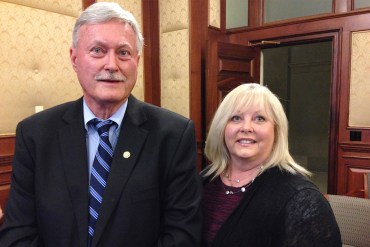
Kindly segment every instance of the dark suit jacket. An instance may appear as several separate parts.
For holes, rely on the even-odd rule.
[[[94,236],[92,246],[117,246],[134,247],[157,246],[178,246],[191,247],[199,245],[201,232],[200,202],[201,198],[201,185],[196,169],[196,145],[192,121],[172,112],[141,102],[130,96],[114,155],[101,209]],[[13,165],[12,182],[5,213],[5,220],[0,232],[0,246],[5,247],[17,242],[16,246],[61,246],[65,247],[80,246],[87,247],[88,234],[88,175],[86,141],[86,132],[84,127],[82,98],[76,101],[63,104],[29,117],[18,124],[16,132],[16,147]],[[122,157],[125,151],[131,152],[129,158]]]

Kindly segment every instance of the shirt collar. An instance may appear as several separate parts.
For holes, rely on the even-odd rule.
[[[121,124],[127,108],[128,100],[128,98],[117,110],[109,119],[113,121],[118,125],[116,129],[120,129]],[[83,109],[84,119],[85,129],[88,130],[88,125],[89,121],[95,118],[97,118],[94,114],[90,109],[86,103],[85,99],[83,97]]]

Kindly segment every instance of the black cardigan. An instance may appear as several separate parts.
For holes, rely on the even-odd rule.
[[[222,226],[215,237],[212,247],[270,247],[294,247],[342,247],[341,238],[339,229],[332,210],[328,202],[313,183],[301,175],[295,175],[279,170],[276,166],[266,171],[256,179],[245,194],[238,206]],[[204,184],[209,182],[209,177],[203,177],[204,171],[202,173]]]

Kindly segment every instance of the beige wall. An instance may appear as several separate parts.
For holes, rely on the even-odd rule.
[[[218,28],[220,28],[221,24],[220,15],[220,1],[218,0],[209,0],[209,25]]]
[[[349,126],[354,127],[370,127],[370,31],[366,31],[362,32],[356,32],[352,33],[351,63],[350,89],[349,122]]]
[[[0,134],[9,133],[14,133],[16,125],[20,120],[31,115],[35,112],[35,106],[39,105],[47,108],[63,102],[75,99],[81,96],[81,91],[69,61],[69,51],[72,27],[76,17],[82,7],[81,2],[76,0],[62,1],[28,1],[19,1],[0,1],[0,40],[1,44],[0,55]]]
[[[37,0],[14,0],[12,1],[0,1],[0,40],[1,44],[0,55],[0,134],[14,133],[17,122],[35,113],[35,106],[41,106],[46,109],[61,103],[79,98],[83,94],[69,60],[69,50],[71,42],[72,30],[75,21],[82,9],[82,0],[47,0],[43,1]],[[141,24],[141,1],[131,0],[117,2],[133,13]],[[144,99],[143,80],[143,56],[139,64],[138,81],[133,93],[139,99]]]
[[[190,82],[189,65],[189,6],[188,1],[168,0],[164,1],[160,1],[159,7],[160,17],[160,52],[161,74],[161,106],[183,115],[189,118],[190,113],[189,106],[189,86]]]

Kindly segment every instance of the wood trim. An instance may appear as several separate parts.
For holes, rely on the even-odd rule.
[[[143,53],[144,59],[144,100],[149,103],[159,106],[161,105],[161,92],[160,59],[160,39],[159,16],[159,4],[158,0],[142,0],[143,31],[144,41],[144,49]]]
[[[335,0],[334,3],[334,8],[333,8],[335,13],[343,13],[351,11],[353,8],[353,0]]]
[[[252,26],[243,28],[231,29],[226,31],[226,33],[231,35],[240,33],[243,34],[267,29],[269,30],[277,28],[281,28],[284,29],[290,26],[301,26],[299,30],[300,32],[304,32],[306,26],[309,26],[309,23],[318,23],[318,26],[325,30],[330,27],[323,24],[327,22],[332,22],[334,23],[342,18],[350,17],[354,17],[365,14],[370,13],[370,8],[365,8],[363,9],[355,10],[348,12],[342,13],[338,13],[322,14],[311,16],[305,17],[301,17],[278,21],[275,22],[263,23],[259,26]]]
[[[11,156],[14,154],[15,142],[15,134],[7,134],[5,135],[0,135],[0,158]]]
[[[194,121],[196,134],[197,150],[197,169],[200,170],[203,168],[203,152],[204,144],[203,139],[204,127],[203,125],[202,112],[204,112],[204,103],[202,97],[202,92],[204,81],[204,63],[202,60],[202,55],[205,51],[205,39],[204,32],[205,34],[208,21],[208,14],[203,13],[208,13],[207,9],[208,5],[205,4],[205,1],[193,0],[189,0],[190,26],[189,36],[190,42],[189,41],[190,59],[190,76],[189,74],[190,81],[190,93],[189,97],[190,111],[190,118]]]
[[[367,155],[370,159],[370,146],[367,144],[359,142],[343,142],[339,144],[339,147],[345,152],[354,152],[363,153]]]
[[[97,1],[94,0],[83,0],[83,7],[82,5],[83,9],[83,10],[90,6],[91,5]]]
[[[1,167],[3,166],[10,165],[13,159],[14,155],[12,154],[8,155],[4,155],[0,154],[0,174],[1,172]]]
[[[263,7],[264,1],[249,1],[248,12],[248,27],[254,27],[261,26],[263,23]]]
[[[227,31],[226,30],[226,0],[220,0],[220,30],[223,32]]]
[[[12,168],[11,165],[14,156],[15,144],[15,135],[1,135],[0,138],[0,186],[2,185],[6,185],[10,184],[10,180]]]
[[[13,158],[13,156],[9,156],[9,159],[4,160],[0,161],[3,163],[1,164],[0,165],[0,186],[5,185],[10,185],[11,179],[11,173],[12,171],[11,162]]]
[[[351,143],[347,142],[345,143],[340,143],[339,146],[338,164],[337,167],[338,171],[337,192],[339,194],[345,194],[358,197],[363,197],[363,191],[361,191],[364,187],[362,180],[363,179],[361,174],[370,172],[370,168],[369,164],[370,160],[370,149],[369,145],[362,143]]]
[[[10,189],[11,177],[12,168],[11,164],[14,156],[15,144],[15,134],[12,134],[8,135],[0,135],[0,206],[4,212],[6,202],[7,202],[9,190]],[[0,226],[2,223],[2,219],[0,219]]]
[[[217,86],[218,78],[218,74],[209,70],[218,69],[218,41],[224,41],[224,37],[220,31],[213,28],[209,28],[208,33],[207,47],[206,60],[206,75],[205,90],[206,94],[204,94],[204,98],[206,98],[205,107],[205,112],[203,113],[205,118],[205,136],[208,131],[209,125],[212,121],[213,115],[216,111],[219,103],[219,94]]]

